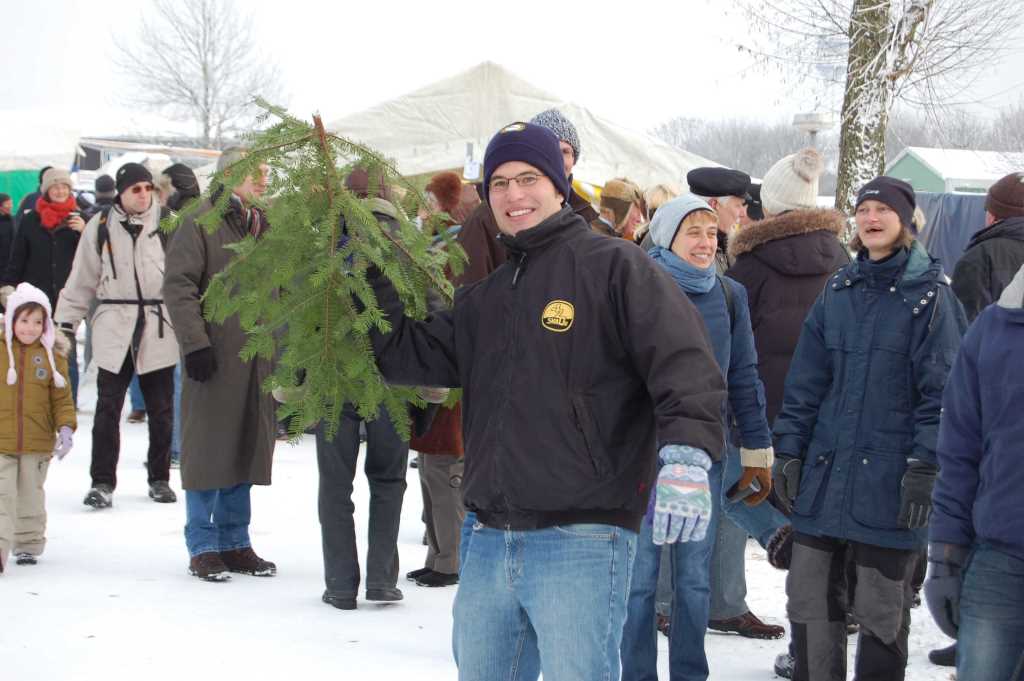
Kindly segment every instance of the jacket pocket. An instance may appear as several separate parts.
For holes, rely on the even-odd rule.
[[[793,507],[793,513],[802,516],[814,516],[819,513],[823,504],[833,464],[834,450],[831,450],[812,454],[805,459],[802,467],[798,494]]]
[[[883,453],[860,450],[852,462],[853,472],[852,500],[850,505],[852,517],[860,524],[868,527],[891,530],[898,529],[898,516],[900,504],[902,478],[907,466],[905,456],[898,453]]]
[[[575,424],[582,437],[585,450],[595,474],[599,478],[607,477],[610,473],[611,467],[601,438],[583,396],[575,395],[571,399],[574,415]]]

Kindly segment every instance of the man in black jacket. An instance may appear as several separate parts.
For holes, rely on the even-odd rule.
[[[1004,289],[1024,263],[1024,172],[1016,172],[1003,177],[989,189],[986,199],[986,226],[974,235],[968,245],[966,251],[956,265],[952,281],[952,288],[963,305],[970,322],[987,306],[999,298]]]
[[[488,146],[484,162],[484,187],[510,259],[488,277],[457,292],[454,307],[417,322],[404,316],[395,290],[378,274],[371,277],[377,300],[392,326],[390,334],[373,333],[372,340],[381,372],[391,383],[463,387],[465,458],[464,504],[477,518],[465,555],[454,611],[453,646],[461,680],[507,678],[517,669],[522,678],[594,679],[619,677],[619,653],[636,534],[653,493],[654,538],[660,543],[704,540],[712,506],[706,471],[722,454],[724,385],[696,310],[639,248],[595,234],[564,202],[570,191],[555,134],[533,124],[515,123],[498,132]]]

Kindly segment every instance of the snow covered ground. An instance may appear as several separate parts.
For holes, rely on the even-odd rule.
[[[64,461],[52,463],[47,484],[49,520],[47,549],[37,567],[10,566],[0,581],[0,678],[19,681],[52,680],[153,681],[188,678],[258,679],[447,680],[457,678],[450,647],[452,589],[425,589],[401,580],[406,599],[395,605],[371,605],[361,601],[357,611],[339,611],[322,603],[322,564],[316,500],[317,478],[314,443],[308,436],[298,446],[277,445],[273,486],[253,489],[253,533],[255,550],[278,565],[279,575],[273,578],[236,577],[227,584],[204,583],[186,574],[187,556],[183,540],[184,505],[177,471],[172,471],[172,487],[182,496],[176,505],[159,505],[148,500],[145,473],[146,425],[123,424],[119,484],[112,509],[97,512],[81,505],[87,488],[95,383],[87,376],[78,401],[83,406],[74,450]],[[714,679],[742,681],[772,679],[772,658],[785,648],[785,641],[757,641],[709,632],[706,641]],[[767,621],[784,624],[784,574],[771,568],[753,542],[748,548],[749,605]],[[909,681],[949,680],[951,671],[929,665],[926,651],[946,641],[924,609],[914,610]],[[421,565],[426,550],[422,545],[421,499],[415,470],[410,470],[400,541],[402,574]],[[368,490],[362,477],[356,483],[357,520],[365,527]],[[659,637],[661,679],[668,680],[666,639]]]

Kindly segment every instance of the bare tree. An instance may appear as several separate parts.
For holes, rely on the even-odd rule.
[[[124,99],[129,103],[193,121],[197,124],[200,142],[207,146],[219,146],[226,137],[252,124],[256,113],[252,100],[258,95],[271,100],[278,99],[282,88],[276,67],[259,56],[250,18],[242,13],[231,0],[153,0],[154,12],[143,20],[134,40],[129,45],[117,40],[116,63],[131,82]]]
[[[992,148],[999,151],[1007,151],[1024,152],[1024,101],[1019,101],[1000,112],[993,124],[991,134]]]
[[[726,166],[744,171],[755,177],[762,176],[780,159],[810,144],[807,134],[796,129],[789,121],[767,122],[752,120],[705,120],[678,116],[657,126],[651,131],[654,135],[672,145],[699,155]],[[837,136],[826,133],[818,136],[817,146],[825,158],[827,167],[834,166],[837,153]],[[829,194],[834,189],[834,173],[828,173],[822,179],[818,190]]]
[[[831,86],[841,86],[842,99],[836,207],[848,211],[859,186],[884,170],[886,151],[886,131],[893,106],[899,101],[915,104],[933,115],[949,108],[969,89],[973,75],[1000,58],[1005,40],[1022,16],[1022,4],[1000,0],[740,0],[741,9],[755,21],[750,43],[742,47],[767,64],[817,80],[822,98],[830,99]]]

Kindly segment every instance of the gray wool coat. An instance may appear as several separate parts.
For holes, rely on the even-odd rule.
[[[269,485],[276,429],[275,404],[271,395],[261,391],[260,386],[272,371],[272,362],[260,359],[244,363],[238,355],[247,338],[235,315],[221,324],[212,324],[204,319],[201,298],[213,276],[225,268],[235,254],[224,247],[241,240],[247,234],[244,215],[234,203],[224,216],[220,228],[211,234],[192,218],[185,218],[170,241],[166,257],[164,298],[183,356],[212,345],[217,365],[216,373],[207,381],[199,383],[182,374],[182,416],[181,469],[182,487],[187,490],[219,489],[245,483]],[[198,214],[204,214],[213,208],[208,200]]]

